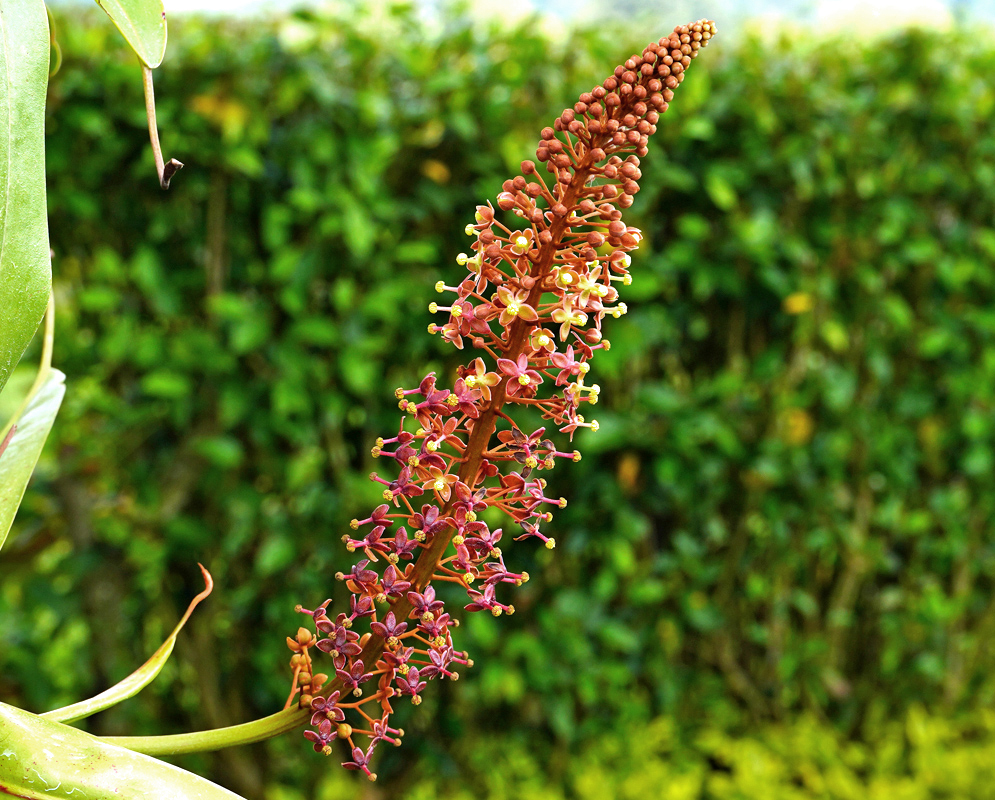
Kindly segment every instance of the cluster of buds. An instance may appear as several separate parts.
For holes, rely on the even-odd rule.
[[[530,576],[508,568],[500,543],[505,533],[482,520],[484,509],[501,509],[516,527],[514,539],[535,538],[551,549],[556,542],[540,530],[567,501],[546,496],[546,481],[540,476],[560,459],[579,461],[579,452],[560,450],[542,429],[523,432],[504,409],[516,405],[532,405],[563,434],[599,426],[582,412],[598,401],[598,386],[586,383],[593,353],[610,345],[601,335],[604,318],[626,313],[617,286],[630,284],[630,252],[638,246],[642,234],[620,220],[639,188],[639,159],[691,61],[716,31],[710,20],[683,26],[633,56],[544,130],[535,156],[550,177],[533,161],[522,162],[522,175],[505,182],[496,207],[515,219],[510,227],[499,221],[492,205],[479,206],[466,231],[473,243],[456,261],[470,272],[456,287],[439,282],[437,291],[454,295],[450,305],[431,304],[430,311],[449,318],[428,328],[461,350],[468,342],[482,354],[459,369],[453,387],[442,386],[431,373],[416,388],[396,390],[402,417],[395,436],[378,439],[372,455],[397,462],[387,478],[375,472],[370,478],[383,486],[383,502],[365,519],[352,521],[345,548],[361,557],[349,572],[336,575],[351,591],[349,609],[330,616],[328,601],[313,610],[299,608],[313,623],[289,640],[294,676],[290,699],[311,711],[311,728],[304,733],[318,752],[330,753],[333,739],[346,740],[352,758],[343,765],[375,778],[368,765],[380,741],[399,744],[404,731],[390,726],[394,703],[405,696],[417,705],[428,679],[458,677],[458,667],[473,665],[466,652],[455,649],[452,633],[458,624],[435,593],[434,582],[454,583],[467,594],[466,611],[487,611],[496,616],[515,612],[500,593],[504,584],[522,585]],[[312,651],[329,655],[334,678],[313,671]]]

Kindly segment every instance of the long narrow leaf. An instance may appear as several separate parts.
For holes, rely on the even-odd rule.
[[[3,546],[29,481],[59,409],[65,393],[65,375],[57,370],[43,367],[44,377],[11,427],[12,433],[6,448],[0,457],[0,549]]]
[[[159,798],[173,800],[241,800],[238,795],[204,779],[151,757],[105,743],[84,732],[0,703],[0,795],[35,800],[128,800],[132,798]]]
[[[47,222],[44,147],[44,119],[50,48],[47,14],[42,0],[0,0],[0,169],[0,392],[32,337],[44,313],[50,292],[51,272]]]
[[[145,664],[119,683],[90,699],[39,715],[45,719],[60,722],[70,722],[84,718],[114,705],[133,696],[150,683],[160,672],[171,654],[178,634],[198,604],[210,594],[213,588],[213,581],[210,573],[200,564],[205,582],[205,589],[191,601],[185,613],[168,638]]]
[[[96,0],[108,15],[144,64],[153,69],[160,65],[165,53],[167,34],[166,19],[162,0]]]

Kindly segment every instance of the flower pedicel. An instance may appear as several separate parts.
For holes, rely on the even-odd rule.
[[[383,502],[364,520],[353,520],[345,546],[360,557],[348,573],[337,573],[351,592],[349,610],[329,615],[330,600],[312,610],[298,608],[314,623],[288,639],[294,676],[289,700],[311,710],[311,727],[304,733],[316,751],[330,754],[333,739],[346,741],[351,758],[342,765],[376,779],[368,764],[379,742],[399,745],[404,731],[391,726],[393,704],[406,697],[417,705],[428,680],[458,677],[458,667],[473,665],[467,653],[454,648],[452,629],[458,626],[436,595],[433,582],[457,583],[467,593],[466,611],[515,612],[505,600],[505,584],[522,585],[530,576],[509,570],[500,544],[506,533],[481,521],[481,510],[496,507],[513,518],[517,539],[534,538],[553,549],[555,542],[540,529],[567,500],[547,497],[542,473],[559,459],[580,460],[579,451],[560,451],[543,429],[522,432],[504,407],[529,404],[562,433],[599,426],[582,412],[598,401],[598,385],[585,383],[594,351],[610,347],[600,328],[605,317],[625,314],[617,287],[631,283],[628,252],[637,248],[642,234],[620,220],[639,188],[639,160],[692,60],[715,33],[714,22],[701,21],[683,26],[629,59],[542,132],[534,161],[522,161],[522,174],[504,183],[496,205],[513,223],[503,225],[491,204],[477,207],[474,223],[467,226],[472,251],[456,260],[470,272],[456,287],[438,283],[436,290],[453,296],[446,307],[432,302],[429,311],[449,318],[428,328],[458,348],[470,344],[482,354],[460,369],[454,387],[442,387],[431,373],[415,388],[395,392],[403,415],[395,435],[377,440],[372,455],[397,463],[370,478],[383,485]],[[316,673],[314,659],[320,656],[333,676]]]

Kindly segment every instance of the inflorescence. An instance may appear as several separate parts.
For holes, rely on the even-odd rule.
[[[715,32],[714,22],[702,21],[684,26],[633,56],[542,132],[536,155],[549,177],[532,161],[522,162],[522,174],[505,182],[496,207],[516,218],[510,228],[498,220],[493,205],[480,206],[466,231],[474,242],[456,261],[470,272],[456,287],[440,281],[435,288],[454,297],[448,305],[430,304],[431,313],[448,315],[448,321],[428,327],[460,350],[468,342],[483,354],[460,368],[453,388],[440,386],[433,372],[415,388],[396,390],[402,416],[395,436],[377,439],[372,455],[396,461],[397,477],[370,476],[383,486],[383,502],[365,519],[352,521],[353,534],[342,537],[348,550],[362,556],[349,572],[336,575],[351,591],[350,610],[329,616],[329,600],[313,610],[297,608],[313,622],[288,640],[294,679],[290,697],[313,713],[306,735],[316,751],[330,754],[333,739],[346,740],[352,758],[342,765],[376,779],[368,764],[380,741],[399,745],[404,731],[391,726],[392,703],[405,696],[417,705],[428,679],[458,677],[458,666],[473,666],[468,653],[454,649],[452,629],[458,626],[431,585],[440,581],[460,585],[468,595],[467,611],[488,611],[496,616],[515,612],[498,594],[504,584],[522,585],[530,576],[509,570],[500,543],[505,533],[481,521],[482,510],[495,507],[508,514],[521,531],[514,539],[534,538],[552,550],[556,542],[539,530],[567,500],[547,497],[542,474],[559,459],[580,460],[579,451],[560,451],[542,428],[526,434],[504,411],[505,406],[531,405],[563,433],[599,426],[581,412],[597,402],[599,387],[586,381],[594,352],[610,347],[601,330],[603,318],[627,312],[616,287],[630,284],[630,252],[638,247],[642,233],[620,220],[639,188],[640,158],[692,60]],[[315,673],[312,652],[330,655],[335,677]]]

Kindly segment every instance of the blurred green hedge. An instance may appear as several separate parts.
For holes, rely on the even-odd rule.
[[[906,729],[913,702],[931,709],[922,724],[952,731],[942,771],[990,787],[991,727],[974,716],[994,695],[995,459],[995,233],[994,40],[973,34],[910,33],[879,43],[780,37],[714,44],[689,74],[644,163],[643,188],[628,219],[647,233],[626,299],[632,313],[607,327],[613,350],[599,355],[592,375],[602,386],[601,433],[577,439],[585,460],[553,473],[551,491],[571,501],[550,527],[560,544],[553,553],[515,546],[508,557],[534,576],[516,595],[512,619],[468,618],[458,633],[478,664],[455,686],[437,685],[405,723],[407,743],[377,768],[388,796],[449,796],[461,784],[489,797],[636,797],[635,788],[596,795],[608,779],[658,775],[675,797],[754,797],[749,769],[770,769],[770,797],[947,796],[929,780]],[[404,4],[337,17],[301,14],[269,22],[177,23],[156,85],[164,152],[187,163],[167,195],[158,189],[146,136],[140,76],[115,29],[94,17],[57,17],[65,63],[51,82],[48,148],[49,198],[59,314],[56,359],[70,386],[50,449],[0,564],[0,698],[41,710],[97,691],[142,663],[198,588],[197,560],[212,569],[218,589],[196,615],[157,687],[89,724],[98,733],[167,732],[238,722],[279,708],[288,689],[284,636],[297,628],[293,607],[334,595],[346,522],[378,503],[369,446],[397,423],[393,390],[434,369],[449,376],[459,359],[426,332],[435,281],[457,277],[466,221],[533,150],[540,128],[643,43],[632,31],[580,30],[551,41],[538,24],[491,28],[460,17],[429,27]],[[343,779],[294,736],[268,745],[187,761],[250,797],[280,782],[310,795]],[[828,740],[851,788],[888,780],[880,796],[807,783]],[[539,781],[533,791],[488,776],[495,763]],[[683,743],[635,758],[658,737]]]

